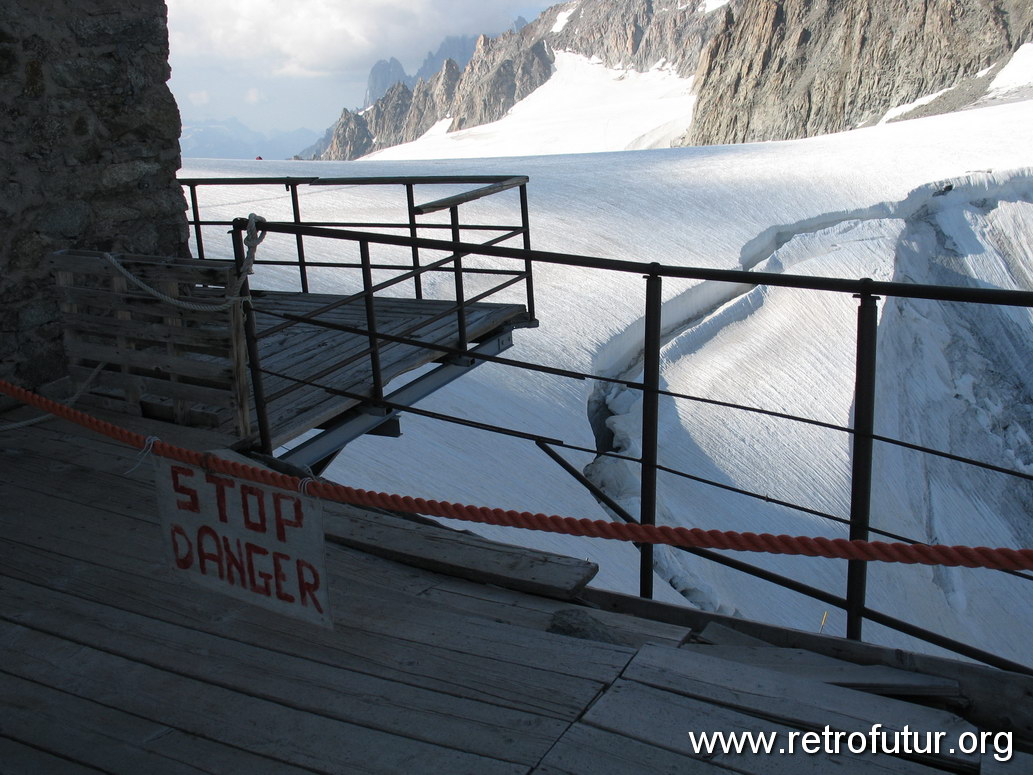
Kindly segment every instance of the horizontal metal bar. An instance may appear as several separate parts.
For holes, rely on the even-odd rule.
[[[419,215],[424,215],[443,210],[527,184],[530,179],[525,176],[515,176],[508,179],[470,191],[414,207],[414,212]]]
[[[317,435],[282,455],[281,459],[300,465],[312,465],[341,450],[346,444],[398,415],[398,410],[392,410],[386,415],[375,415],[353,410],[340,420],[333,423]],[[473,360],[471,366],[448,363],[439,366],[386,396],[385,401],[397,404],[412,405],[476,367],[478,360]],[[506,332],[478,345],[471,353],[496,354],[510,347],[512,343],[511,333]]]
[[[361,228],[410,229],[410,224],[359,222],[307,221],[303,223],[308,226],[327,227]],[[522,233],[522,227],[509,225],[463,225],[462,231],[489,231]],[[188,226],[233,226],[233,220],[188,220]],[[422,229],[451,230],[451,225],[447,223],[420,223],[417,228]]]
[[[369,176],[343,177],[319,177],[313,181],[312,185],[391,185],[404,184],[428,185],[443,184],[484,184],[497,183],[517,178],[521,178],[526,182],[530,179],[525,176],[499,175],[478,176],[474,175],[426,175],[422,176],[395,176],[373,177]]]
[[[226,178],[180,178],[176,181],[182,185],[202,187],[206,186],[272,185],[274,184],[287,185],[295,184],[302,185],[314,183],[319,177],[304,177],[283,176],[279,177],[248,177]]]
[[[764,285],[833,292],[978,303],[1012,306],[1033,307],[1033,292],[874,281],[866,278],[856,280],[749,271],[683,267],[515,248],[409,237],[304,227],[289,223],[269,222],[264,227],[269,232],[358,241],[367,240],[372,243],[445,251],[456,250],[468,255],[479,255],[636,274],[652,271],[663,277],[703,280],[744,285]],[[241,228],[247,223],[241,219]]]

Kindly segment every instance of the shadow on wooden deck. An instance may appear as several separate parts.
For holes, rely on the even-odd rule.
[[[961,709],[974,676],[999,694],[1001,706],[1020,702],[1028,678],[927,657],[928,665],[956,665],[961,682],[908,670],[887,670],[789,649],[721,627],[722,617],[646,602],[638,617],[605,609],[621,606],[621,596],[585,587],[596,568],[583,561],[505,545],[392,515],[327,504],[325,525],[335,627],[330,631],[188,585],[166,566],[148,465],[129,471],[137,452],[59,420],[0,436],[0,652],[0,769],[7,773],[113,772],[118,773],[523,773],[585,775],[652,773],[838,773],[1029,772],[1029,759],[956,754],[906,756],[799,753],[800,734],[831,729],[869,733],[872,724],[957,735],[979,731],[943,705]],[[776,733],[775,751],[795,735],[796,754],[702,753],[692,747],[689,732]],[[135,430],[203,449],[220,436],[140,418],[130,421]],[[786,642],[794,633],[755,623],[753,632]],[[27,410],[8,412],[2,421],[23,419]]]

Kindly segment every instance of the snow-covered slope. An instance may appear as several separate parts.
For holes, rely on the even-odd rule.
[[[391,147],[369,155],[365,159],[392,160],[558,154],[669,147],[690,125],[694,99],[691,95],[692,79],[685,79],[661,65],[646,73],[608,68],[598,61],[562,51],[555,54],[555,72],[547,82],[517,104],[499,121],[465,130],[449,133],[450,118],[441,120],[426,134],[414,142]]]
[[[189,162],[185,175],[529,174],[533,244],[539,248],[665,263],[1029,288],[1033,244],[1033,101],[1016,103],[800,141],[751,145],[515,158],[408,162]],[[665,285],[664,381],[673,390],[752,404],[844,425],[850,423],[855,302],[849,297],[669,281]],[[1033,323],[1025,311],[973,312],[952,305],[881,303],[878,432],[1028,471],[1033,391],[1029,376]],[[347,448],[328,474],[354,486],[509,508],[592,517],[603,516],[594,500],[530,443],[406,416],[401,439],[363,438]],[[845,516],[849,453],[845,434],[682,402],[663,402],[662,464]],[[950,543],[1031,546],[1029,485],[879,446],[873,524],[896,532]],[[644,282],[639,278],[540,265],[535,278],[541,329],[517,332],[514,357],[612,375],[637,374]],[[424,402],[428,408],[592,446],[605,407],[618,445],[636,449],[636,395],[561,378],[486,365]],[[871,606],[1023,661],[1033,623],[1028,583],[988,571],[872,567]],[[825,606],[688,556],[661,553],[661,573],[696,604],[816,631]],[[665,475],[661,480],[661,516],[672,525],[842,536],[841,526]],[[479,526],[485,535],[591,558],[602,565],[598,583],[633,593],[637,584],[637,556],[629,545]],[[399,202],[367,190],[321,188],[303,192],[303,212],[311,219],[397,217]],[[841,594],[845,569],[841,562],[750,555],[747,559]],[[221,214],[283,217],[290,211],[275,191],[223,191]],[[605,461],[589,470],[634,513],[637,471]],[[515,198],[482,200],[484,217],[512,218]],[[887,643],[922,648],[908,639],[868,625],[865,636]],[[342,277],[321,277],[319,289],[348,287]],[[834,610],[825,631],[843,632],[843,617]],[[658,598],[685,600],[660,582]],[[588,454],[569,457],[582,468],[592,462]],[[935,197],[948,179],[955,190]],[[320,247],[305,243],[312,258]]]

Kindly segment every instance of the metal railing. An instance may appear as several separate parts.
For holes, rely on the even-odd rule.
[[[396,404],[381,398],[371,403],[387,408],[531,441],[622,520],[655,525],[657,504],[657,476],[660,471],[848,525],[850,539],[867,540],[872,533],[911,543],[923,543],[870,526],[873,451],[875,442],[898,446],[1026,480],[1033,480],[1029,474],[874,433],[876,354],[879,299],[888,297],[1033,308],[1032,292],[929,285],[665,265],[532,250],[525,239],[524,248],[461,241],[453,227],[450,241],[285,223],[269,223],[268,231],[300,237],[318,237],[357,242],[361,245],[391,245],[418,251],[445,251],[454,256],[483,256],[521,261],[529,278],[533,264],[547,264],[641,276],[644,280],[644,323],[643,380],[636,381],[467,352],[469,357],[573,379],[602,381],[642,391],[642,454],[638,457],[580,446],[520,429],[502,427]],[[854,424],[849,428],[798,416],[660,389],[660,368],[662,291],[664,280],[697,280],[756,286],[770,286],[851,295],[858,300],[856,330],[857,346],[853,400]],[[849,519],[699,477],[658,463],[658,421],[661,396],[762,414],[851,434],[852,451]],[[695,555],[770,582],[847,611],[847,637],[860,640],[865,619],[989,665],[1033,675],[1033,668],[985,651],[866,607],[867,561],[849,561],[845,598],[710,550],[681,549]],[[640,513],[636,519],[560,454],[559,448],[632,462],[641,466]],[[652,544],[640,547],[640,596],[652,597]],[[406,337],[379,333],[366,331],[372,339],[423,345],[450,355],[452,349]],[[521,204],[524,224],[527,220],[526,190],[521,184]],[[1013,571],[999,571],[1031,581],[1033,576]]]
[[[365,308],[366,328],[337,328],[368,337],[369,347],[328,364],[308,380],[320,379],[366,357],[370,363],[373,401],[384,399],[385,380],[381,366],[381,337],[378,331],[375,294],[411,279],[414,299],[424,299],[423,278],[429,273],[445,273],[453,275],[454,304],[432,316],[425,316],[403,333],[407,335],[450,315],[455,317],[458,351],[465,354],[470,345],[466,317],[471,306],[523,281],[528,324],[534,324],[534,297],[532,265],[528,260],[520,270],[463,266],[464,252],[444,248],[445,256],[424,264],[422,248],[414,242],[410,246],[411,266],[372,262],[369,232],[342,231],[346,228],[407,231],[409,241],[418,240],[420,230],[447,230],[452,244],[461,242],[464,231],[489,235],[479,246],[493,246],[519,237],[524,250],[530,247],[526,184],[527,176],[407,176],[403,177],[266,178],[189,178],[180,181],[190,192],[195,249],[200,259],[205,257],[203,227],[230,227],[233,255],[239,270],[245,259],[244,235],[248,227],[247,219],[222,220],[202,219],[198,191],[207,187],[234,187],[283,186],[289,191],[293,221],[289,224],[267,224],[266,232],[294,235],[295,255],[293,259],[254,258],[253,266],[296,266],[301,293],[310,294],[310,272],[315,269],[360,270],[361,290],[319,307],[306,316],[283,314],[274,309],[262,309],[261,313],[284,319],[284,323],[257,331],[254,304],[246,305],[244,324],[260,443],[265,453],[272,453],[272,437],[267,405],[306,386],[301,380],[270,395],[265,390],[258,342],[298,324],[322,325],[311,318],[362,299]],[[404,187],[407,217],[405,222],[330,221],[302,223],[299,188],[309,186]],[[518,189],[520,224],[508,225],[462,222],[461,206],[514,188]],[[328,261],[306,258],[305,239],[342,239],[341,234],[358,235],[358,261]],[[467,186],[465,191],[416,205],[418,186]],[[467,297],[467,275],[501,276],[502,280]],[[448,212],[448,223],[419,221],[419,217],[444,211]],[[391,278],[374,283],[373,270],[393,273]]]

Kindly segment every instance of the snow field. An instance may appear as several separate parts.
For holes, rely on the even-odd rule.
[[[535,248],[666,263],[962,284],[976,282],[1029,289],[1030,168],[1033,164],[1033,103],[1022,102],[806,140],[741,146],[490,159],[338,162],[189,162],[183,175],[529,174],[532,239]],[[670,281],[665,284],[663,379],[669,389],[757,405],[845,425],[850,422],[855,301],[827,294]],[[1023,374],[1029,359],[1029,314],[1013,311],[967,317],[919,303],[880,304],[879,432],[1005,465],[1031,465],[1029,412],[1033,393]],[[406,416],[401,439],[364,438],[349,446],[328,471],[334,479],[353,486],[500,507],[600,518],[604,513],[589,495],[531,444]],[[836,432],[682,402],[663,402],[661,461],[672,467],[845,516],[849,439]],[[925,540],[1031,547],[1027,483],[996,481],[894,451],[879,450],[874,525]],[[511,357],[610,375],[637,374],[644,284],[640,277],[539,265],[535,279],[541,329],[517,332]],[[540,433],[587,446],[596,444],[589,412],[605,405],[618,446],[637,447],[636,394],[488,364],[423,402],[425,408]],[[1021,660],[1033,621],[1027,585],[988,571],[879,566],[872,569],[871,606]],[[657,583],[657,596],[816,631],[825,606],[683,554],[661,554],[661,574],[674,580],[681,593]],[[840,536],[840,526],[666,475],[661,480],[661,519],[686,526]],[[637,588],[637,556],[632,546],[477,525],[483,535],[592,559],[601,565],[598,584],[628,592]],[[303,190],[302,210],[309,219],[397,219],[400,203],[372,190]],[[844,563],[813,559],[736,556],[842,594]],[[267,215],[280,207],[258,191],[204,192],[225,216]],[[637,507],[637,471],[608,462],[592,465],[592,474],[633,513]],[[477,202],[477,214],[512,221],[516,194]],[[888,644],[917,648],[913,641],[869,625],[865,635]],[[825,632],[842,633],[843,618],[833,610]],[[326,290],[349,286],[340,276],[320,280]],[[947,179],[957,186],[948,196],[932,197],[944,187]],[[578,467],[592,462],[588,455],[569,454]]]

